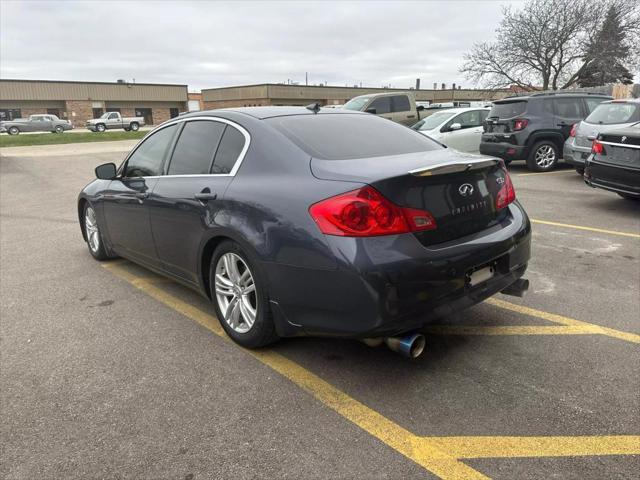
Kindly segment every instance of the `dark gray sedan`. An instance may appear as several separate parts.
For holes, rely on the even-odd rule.
[[[524,210],[516,200],[513,186],[502,160],[454,151],[404,126],[373,115],[345,110],[296,107],[258,107],[192,113],[166,122],[147,135],[118,168],[112,163],[98,166],[95,179],[80,192],[77,208],[82,233],[91,254],[100,261],[119,255],[171,277],[199,291],[212,301],[221,324],[232,339],[246,347],[258,347],[287,336],[318,335],[366,339],[369,344],[383,343],[411,358],[420,354],[425,342],[419,330],[435,318],[469,307],[498,292],[521,294],[528,284],[523,278],[530,255],[530,223]]]
[[[56,115],[46,114],[38,114],[36,115],[30,115],[29,118],[22,118],[9,121],[4,121],[0,122],[0,133],[6,132],[11,135],[16,135],[22,132],[37,132],[39,131],[57,133],[63,133],[64,131],[73,129],[73,125],[67,120],[61,120]]]

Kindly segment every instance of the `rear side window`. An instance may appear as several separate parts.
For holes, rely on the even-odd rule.
[[[160,130],[148,137],[144,141],[134,152],[128,159],[124,176],[129,178],[133,177],[160,176],[163,162],[169,146],[172,142],[176,129],[176,125],[171,125]]]
[[[599,105],[585,120],[587,123],[596,124],[606,124],[604,125],[630,123],[636,121],[640,121],[640,103],[636,104],[632,103],[608,103]]]
[[[168,174],[173,175],[196,174],[208,174],[210,170],[216,150],[226,126],[224,123],[212,121],[192,121],[186,123],[181,133],[175,148],[169,167]]]
[[[527,101],[512,101],[506,102],[494,103],[489,113],[489,117],[494,118],[506,119],[515,117],[520,115],[524,113],[527,105]]]
[[[337,160],[398,155],[441,149],[443,147],[427,137],[409,128],[373,115],[349,114],[319,114],[276,117],[266,120],[309,155],[316,158],[328,160]]]
[[[563,118],[578,118],[582,116],[581,109],[581,98],[558,98],[554,100],[555,108],[556,115]]]
[[[245,137],[239,130],[231,126],[227,126],[217,151],[211,173],[218,174],[227,174],[231,172],[241,153],[245,144]]]
[[[408,97],[404,95],[401,95],[392,97],[392,108],[393,112],[405,112],[411,110],[410,103]]]
[[[391,112],[391,97],[381,97],[374,100],[367,108],[368,109],[372,108],[376,110],[375,114],[379,115],[382,114],[386,114]]]

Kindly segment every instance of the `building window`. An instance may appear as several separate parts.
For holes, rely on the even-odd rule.
[[[21,118],[21,110],[19,109],[0,109],[0,121],[8,121],[13,120],[19,118]]]
[[[54,115],[59,118],[63,118],[60,115],[60,110],[58,109],[52,108],[48,108],[47,110],[47,114],[50,115]]]
[[[104,110],[101,108],[93,108],[92,110],[94,119],[99,118],[104,114]]]
[[[179,109],[177,108],[169,108],[170,118],[174,118],[178,116],[179,116]]]
[[[136,108],[135,111],[135,116],[138,117],[143,117],[146,125],[153,125],[153,121],[152,110],[151,108]]]

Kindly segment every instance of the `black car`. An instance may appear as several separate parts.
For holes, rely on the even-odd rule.
[[[576,93],[537,93],[526,96],[517,96],[495,101],[485,123],[480,145],[480,154],[498,156],[508,163],[514,160],[526,159],[528,168],[534,171],[549,171],[557,165],[563,151],[563,146],[571,131],[572,126],[588,116],[599,103],[613,98],[600,94]]]
[[[592,146],[592,153],[586,161],[584,176],[585,182],[592,187],[608,190],[617,193],[624,198],[634,200],[640,200],[640,122],[629,127],[599,134]]]
[[[385,338],[409,333],[405,353],[412,355],[419,353],[420,336],[413,333],[435,318],[470,306],[498,292],[522,293],[528,283],[522,278],[530,256],[530,222],[518,201],[503,161],[453,151],[406,127],[363,112],[297,107],[256,107],[193,113],[170,120],[153,130],[134,148],[117,170],[113,163],[96,167],[97,179],[84,188],[77,201],[81,231],[95,259],[121,256],[183,282],[212,300],[221,323],[230,337],[245,347],[258,347],[285,336],[318,335],[360,338]]]

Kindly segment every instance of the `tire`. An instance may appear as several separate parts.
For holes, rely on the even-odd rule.
[[[578,174],[578,175],[583,176],[584,174],[585,168],[583,167],[576,167],[575,170]]]
[[[559,150],[557,146],[554,142],[547,140],[543,140],[534,144],[527,159],[527,165],[530,170],[540,172],[550,171],[556,167],[558,163],[559,154]]]
[[[93,206],[87,202],[84,207],[83,216],[83,226],[86,238],[87,245],[90,253],[96,260],[102,261],[110,258],[105,249],[104,244]]]
[[[8,134],[11,135],[17,135],[20,133],[20,129],[19,131],[18,127],[13,126],[8,129]]]
[[[129,127],[125,127],[124,130],[124,131],[129,132],[131,129]]]
[[[130,125],[130,129],[135,132],[139,130],[139,124],[136,122],[132,122]]]
[[[257,261],[255,261],[235,242],[228,240],[221,242],[213,253],[209,272],[211,296],[219,322],[229,336],[237,343],[246,348],[258,348],[272,343],[278,339],[269,306],[269,301],[263,274],[259,270]],[[225,321],[225,313],[229,314]],[[247,269],[249,277],[245,276]]]
[[[64,132],[64,128],[61,126],[59,125],[55,127],[55,133],[62,134]]]
[[[103,124],[97,124],[96,127],[96,131],[102,133],[106,131],[106,126]]]

